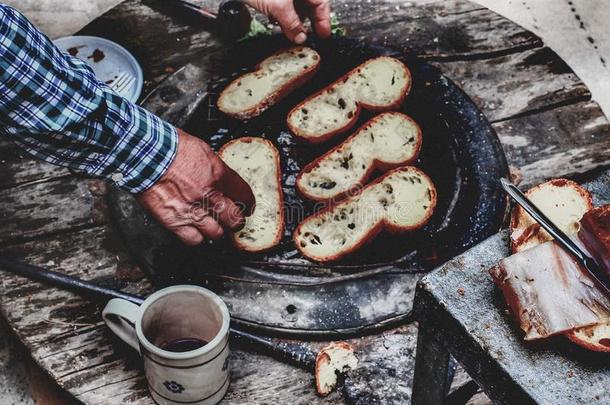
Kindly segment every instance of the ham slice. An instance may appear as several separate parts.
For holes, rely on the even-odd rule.
[[[586,270],[579,265],[571,255],[567,253],[552,240],[504,259],[490,271],[494,281],[502,291],[509,307],[525,334],[525,340],[536,340],[582,327],[610,321],[610,300],[595,283]],[[575,242],[583,246],[581,242],[575,238]]]
[[[578,235],[583,242],[589,252],[591,252],[598,264],[610,275],[610,205],[606,205],[591,210],[584,214],[580,222],[580,228]]]

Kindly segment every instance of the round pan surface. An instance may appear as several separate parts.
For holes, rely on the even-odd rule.
[[[243,136],[260,136],[273,142],[280,152],[285,202],[290,207],[302,207],[286,216],[286,232],[279,246],[267,253],[255,254],[237,251],[227,239],[188,248],[159,226],[138,206],[132,196],[116,190],[110,194],[110,205],[114,220],[126,243],[156,287],[182,283],[202,284],[216,291],[228,303],[235,324],[262,332],[297,336],[333,337],[366,333],[409,319],[416,282],[423,274],[500,230],[508,203],[499,186],[499,178],[508,176],[508,168],[499,140],[489,123],[471,100],[436,68],[411,56],[341,38],[309,43],[321,56],[321,68],[312,80],[255,119],[244,122],[229,118],[217,109],[215,103],[218,93],[236,77],[250,70],[265,57],[289,44],[280,36],[253,39],[196,59],[162,83],[143,103],[145,107],[211,144],[215,150],[231,140]],[[303,258],[294,246],[291,236],[300,219],[314,211],[314,204],[303,199],[295,192],[295,179],[302,167],[344,139],[351,131],[321,145],[311,145],[295,139],[286,128],[286,115],[294,105],[368,59],[382,55],[394,56],[406,63],[413,76],[412,90],[399,110],[412,117],[422,127],[423,139],[421,154],[414,165],[426,172],[437,186],[438,202],[434,215],[425,227],[417,231],[401,235],[382,234],[355,253],[335,263],[321,265]],[[363,110],[355,129],[375,115]]]

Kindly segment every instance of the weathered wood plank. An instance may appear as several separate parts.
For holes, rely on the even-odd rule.
[[[492,55],[499,55],[542,46],[540,38],[511,21],[473,2],[461,0],[443,1],[420,0],[407,2],[399,0],[376,1],[360,0],[358,1],[341,1],[332,3],[340,22],[347,27],[348,35],[368,43],[393,47],[404,52],[412,52],[428,59],[463,59],[486,58]]]
[[[282,403],[311,404],[340,404],[344,403],[339,392],[335,392],[326,398],[320,398],[315,393],[313,376],[309,373],[294,367],[279,363],[268,357],[238,350],[234,350],[231,354],[231,370],[232,380],[227,394],[221,404],[267,404],[277,402],[279,393],[281,393]],[[76,397],[86,403],[105,404],[127,403],[132,404],[154,404],[147,393],[144,378],[140,376],[130,376],[130,372],[124,372],[119,366],[114,369],[102,366],[87,370],[83,370],[83,374],[87,373],[86,380],[96,382]],[[123,379],[114,374],[121,370]],[[93,378],[89,374],[98,376],[97,380]],[[73,376],[78,376],[82,372],[78,372]]]
[[[35,357],[44,368],[49,371],[61,387],[68,390],[80,400],[86,403],[101,404],[127,403],[131,404],[152,403],[147,392],[139,360],[133,351],[113,337],[104,326],[72,337],[62,343],[72,343],[75,339],[87,343],[80,347],[72,347],[46,357],[40,358],[38,353],[34,353]],[[319,399],[315,394],[312,382],[314,377],[305,371],[277,362],[270,358],[246,352],[234,351],[232,355],[232,383],[225,403],[266,403],[273,398],[277,398],[277,391],[281,390],[283,397],[302,403],[340,403],[340,393],[334,393],[332,401]]]
[[[146,82],[143,94],[149,92],[160,79],[187,63],[199,52],[209,52],[219,49],[221,44],[217,38],[202,27],[187,25],[183,19],[172,18],[155,10],[155,9],[139,0],[127,0],[95,20],[81,30],[78,35],[92,35],[104,37],[119,43],[128,49],[136,58],[142,66]],[[148,4],[155,5],[150,0]]]
[[[537,48],[528,51],[482,60],[436,63],[445,75],[460,85],[464,90],[482,110],[490,121],[504,120],[522,114],[590,99],[590,93],[586,86],[558,56],[548,48]]]
[[[540,46],[540,39],[516,24],[484,8],[466,0],[432,1],[423,0],[408,2],[390,0],[370,2],[366,0],[351,1],[334,1],[333,6],[341,22],[352,36],[379,45],[389,45],[430,57],[451,59],[481,57],[491,54],[498,54]],[[103,36],[120,43],[132,52],[142,65],[147,80],[158,80],[169,72],[192,60],[192,56],[200,52],[210,52],[223,46],[217,37],[205,31],[205,27],[184,25],[185,19],[172,18],[155,10],[153,1],[144,5],[138,0],[128,0],[85,27],[78,34]],[[219,0],[194,1],[213,10],[220,4]],[[265,21],[264,17],[257,15],[260,21]],[[151,89],[152,82],[146,88]],[[154,48],[148,45],[154,43]]]
[[[75,331],[80,334],[84,331],[93,329],[101,324],[97,305],[87,301],[69,292],[46,286],[21,277],[5,274],[1,279],[2,293],[0,297],[0,303],[7,319],[27,346],[39,357],[45,357],[53,353],[72,347],[69,338]],[[72,234],[6,247],[0,250],[2,256],[16,259],[113,288],[119,288],[131,293],[142,294],[150,292],[151,287],[137,266],[128,258],[122,245],[115,234],[107,227],[97,227]],[[77,341],[73,347],[82,345],[84,341]]]
[[[8,188],[16,185],[39,180],[69,175],[69,171],[65,168],[42,162],[28,155],[25,151],[14,145],[9,143],[0,143],[0,189]]]
[[[283,365],[279,367],[277,362],[267,357],[250,353],[237,351],[232,353],[231,362],[232,378],[231,385],[223,403],[230,404],[241,404],[245,405],[252,404],[291,403],[300,404],[343,404],[340,393],[336,392],[325,398],[320,398],[315,394],[314,379],[312,374],[296,368]]]
[[[41,236],[47,234],[78,228],[88,227],[101,224],[106,222],[106,205],[104,197],[106,186],[101,180],[81,179],[74,177],[68,177],[50,181],[23,185],[0,191],[0,227],[3,231],[0,235],[0,245],[4,245]]]
[[[2,278],[2,290],[0,301],[3,313],[22,341],[31,352],[34,360],[52,375],[63,388],[77,393],[128,378],[141,378],[139,363],[126,347],[118,345],[119,350],[114,350],[113,339],[101,320],[99,305],[87,301],[69,292],[49,287],[14,275],[7,275]],[[119,240],[109,227],[97,227],[72,234],[2,248],[0,254],[94,282],[134,293],[144,294],[152,289],[139,270],[126,256]],[[92,400],[87,403],[101,403]],[[87,374],[91,380],[86,381]]]
[[[366,42],[411,51],[433,59],[455,61],[438,64],[450,78],[462,85],[468,94],[479,104],[490,120],[499,120],[527,112],[590,98],[590,94],[584,85],[555,53],[543,46],[538,38],[517,25],[474,3],[463,0],[406,3],[390,0],[371,3],[362,0],[354,2],[336,2],[334,6],[342,22],[353,36]],[[195,54],[219,49],[220,44],[214,36],[184,25],[134,0],[128,0],[83,29],[82,33],[105,36],[122,44],[135,53],[145,70],[148,79],[159,78],[190,61]],[[216,8],[217,1],[202,2]],[[158,45],[154,47],[146,46],[150,41]],[[107,25],[117,28],[108,32]]]
[[[596,102],[588,101],[558,108],[538,114],[500,122],[493,125],[502,143],[510,165],[520,170],[523,177],[523,185],[531,185],[549,178],[565,176],[570,177],[599,168],[610,166],[610,124]]]

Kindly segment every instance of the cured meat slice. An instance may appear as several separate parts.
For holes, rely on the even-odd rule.
[[[544,338],[578,328],[610,321],[610,300],[595,283],[586,270],[579,265],[571,255],[566,252],[555,242],[550,241],[504,259],[490,271],[494,281],[502,291],[509,307],[525,334],[526,341]],[[575,242],[582,246],[581,242],[575,238]]]
[[[583,217],[580,222],[580,229],[578,235],[597,262],[610,275],[610,205],[606,205],[588,211]]]

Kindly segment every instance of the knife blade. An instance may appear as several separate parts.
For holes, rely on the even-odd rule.
[[[518,204],[546,231],[584,267],[601,288],[605,290],[606,294],[610,295],[610,277],[602,269],[594,259],[585,252],[571,239],[560,229],[537,207],[514,185],[505,179],[500,179],[501,185],[508,195]]]

